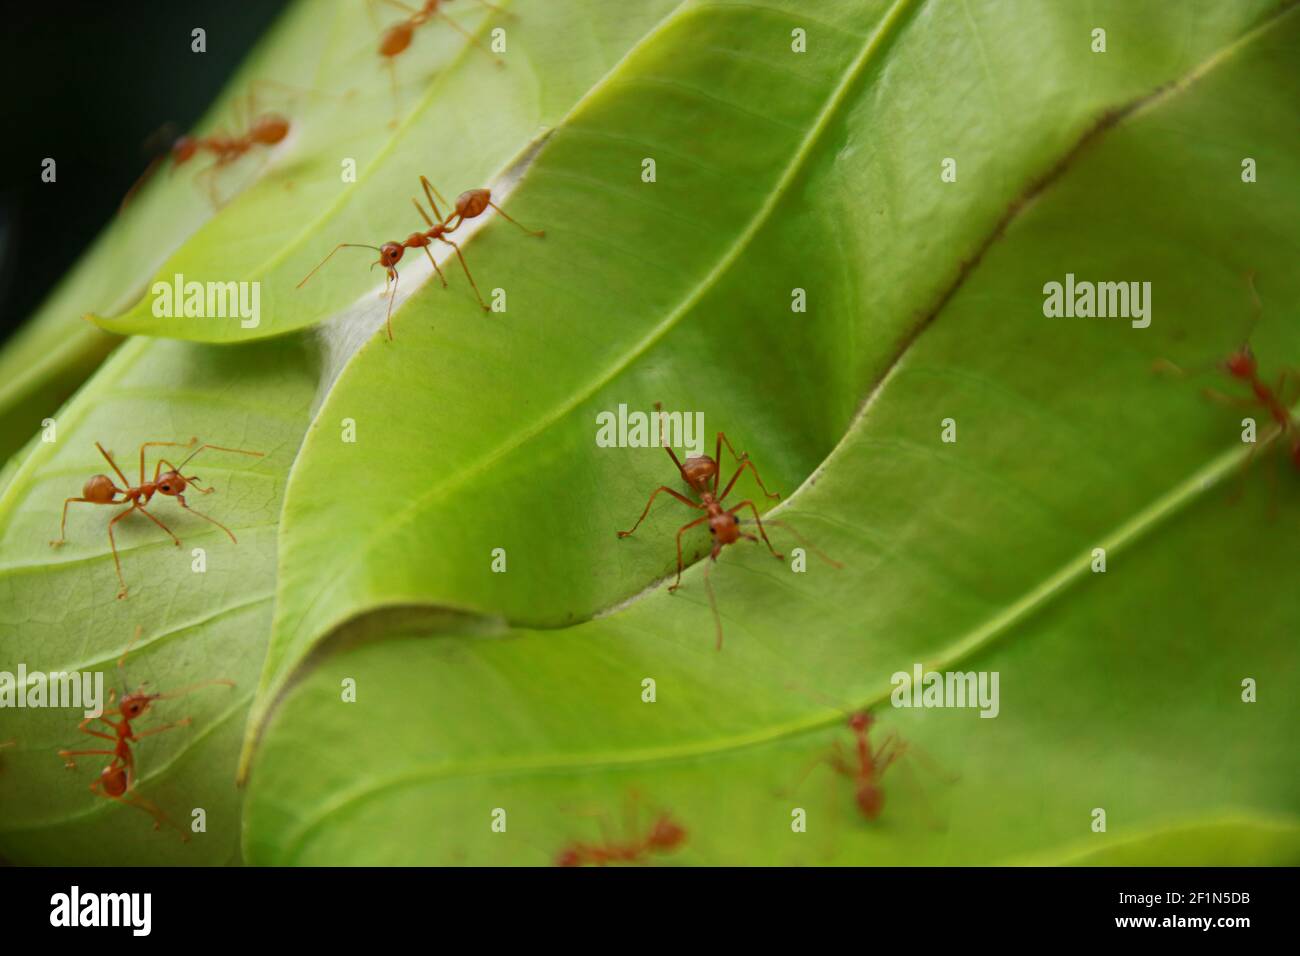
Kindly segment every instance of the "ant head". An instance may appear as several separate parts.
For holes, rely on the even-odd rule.
[[[401,260],[405,250],[403,244],[395,242],[386,242],[379,248],[380,258],[377,263],[385,268],[392,268],[395,264]]]
[[[256,142],[266,145],[273,145],[282,141],[289,132],[289,122],[283,117],[276,114],[267,114],[257,118],[254,122],[250,131],[252,137]]]
[[[128,720],[137,719],[147,712],[151,704],[159,696],[146,694],[141,691],[137,691],[123,696],[119,710],[122,716]]]
[[[718,542],[725,544],[734,543],[740,536],[738,517],[727,512],[721,512],[709,518],[710,533],[714,535]]]
[[[698,490],[704,489],[718,472],[718,465],[711,457],[702,455],[687,458],[681,469],[685,478],[690,485]]]
[[[1243,345],[1239,350],[1231,354],[1224,364],[1228,373],[1234,377],[1242,379],[1248,379],[1253,378],[1256,372],[1256,361],[1252,351],[1248,345]]]
[[[883,808],[884,793],[874,782],[867,782],[859,787],[856,794],[856,801],[861,811],[868,819],[875,820],[880,814]]]
[[[177,496],[185,491],[188,480],[176,471],[167,471],[160,476],[156,485],[157,492],[169,496]]]
[[[379,55],[386,57],[394,57],[405,51],[411,42],[414,28],[409,20],[404,20],[389,28],[383,35],[379,49]]]
[[[112,762],[101,771],[100,782],[105,793],[111,797],[121,797],[127,791],[128,783],[126,767]]]
[[[648,836],[648,841],[651,846],[660,850],[671,850],[682,844],[686,838],[686,831],[666,814],[656,819]]]
[[[185,135],[178,138],[173,144],[171,149],[174,165],[180,165],[186,162],[196,154],[198,147],[198,140],[191,136]]]
[[[856,712],[849,717],[848,725],[854,732],[865,732],[869,730],[874,720],[871,714],[864,712]]]
[[[455,210],[458,215],[466,219],[474,218],[482,214],[486,209],[491,199],[491,191],[485,188],[479,188],[466,191],[459,195],[456,201]]]

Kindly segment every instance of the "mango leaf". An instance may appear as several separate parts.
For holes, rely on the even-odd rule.
[[[236,681],[233,693],[219,686],[157,705],[163,719],[193,718],[193,726],[145,740],[138,746],[141,796],[164,809],[178,826],[189,826],[191,807],[207,811],[209,832],[186,847],[174,833],[150,834],[148,816],[87,792],[99,764],[89,757],[74,776],[56,752],[88,742],[66,710],[0,710],[0,743],[13,736],[18,744],[0,755],[0,856],[15,862],[137,863],[237,861],[240,795],[234,786],[235,754],[270,626],[276,532],[283,485],[305,428],[352,349],[373,327],[345,309],[317,335],[293,335],[262,343],[217,347],[136,338],[121,348],[55,417],[57,442],[35,441],[0,472],[0,671],[103,671],[109,688],[127,682],[169,690],[217,677]],[[426,29],[401,65],[399,103],[395,105],[375,49],[379,26],[355,20],[353,5],[302,4],[254,56],[230,95],[245,95],[253,79],[269,77],[322,91],[326,79],[343,91],[296,96],[304,119],[263,168],[251,160],[221,172],[220,190],[235,196],[189,243],[224,234],[235,248],[267,250],[253,223],[297,227],[321,215],[320,192],[337,189],[339,161],[331,158],[324,184],[300,174],[323,141],[342,143],[374,173],[389,155],[414,148],[429,175],[449,178],[448,167],[409,131],[432,128],[429,117],[461,127],[485,106],[482,96],[448,96],[480,54],[451,27]],[[174,527],[187,546],[178,552],[158,530],[136,516],[116,527],[130,597],[120,602],[105,526],[113,510],[73,504],[67,546],[51,550],[64,498],[77,495],[86,477],[108,470],[93,442],[105,443],[134,481],[140,441],[186,440],[194,434],[215,443],[267,451],[262,461],[206,452],[197,473],[214,482],[219,494],[190,502],[230,526],[240,541],[232,545],[219,530],[157,501],[152,510]],[[505,105],[512,124],[494,124],[495,148],[514,156],[567,111],[667,9],[668,3],[647,3],[634,12],[547,10],[545,5],[520,5],[518,23],[542,16],[570,43],[553,76],[537,72],[550,61],[523,57],[527,44],[510,41],[517,58],[500,69],[528,72],[535,94]],[[70,282],[67,302],[116,294],[138,282],[138,269],[160,242],[184,235],[169,217],[195,225],[212,214],[208,198],[183,176],[154,179],[131,204]],[[499,157],[470,140],[445,155],[475,184],[487,181]],[[115,665],[138,626],[142,632],[120,675]],[[198,573],[190,544],[204,548],[205,571]],[[219,242],[205,248],[221,263],[230,248]],[[395,111],[406,118],[394,132],[387,123]],[[57,337],[42,317],[36,334]]]
[[[244,851],[256,863],[546,862],[570,840],[594,841],[631,800],[680,819],[690,837],[675,860],[697,863],[817,862],[906,863],[1243,861],[1229,840],[1250,846],[1249,862],[1296,863],[1298,783],[1289,765],[1299,606],[1279,595],[1298,505],[1292,473],[1272,496],[1262,478],[1231,491],[1244,451],[1237,415],[1206,404],[1191,385],[1152,375],[1153,359],[1207,363],[1239,344],[1251,321],[1245,273],[1256,269],[1267,309],[1253,342],[1279,365],[1300,351],[1300,332],[1282,320],[1300,296],[1289,262],[1298,226],[1294,59],[1300,28],[1295,4],[897,4],[796,5],[688,4],[643,42],[543,146],[511,200],[511,213],[548,231],[539,242],[495,224],[471,245],[475,269],[509,281],[509,313],[486,321],[427,286],[403,305],[396,342],[371,341],[350,362],[308,434],[286,498],[274,636],[245,751],[253,760]],[[789,492],[772,533],[787,551],[794,528],[845,566],[778,564],[759,547],[727,548],[712,575],[727,635],[719,654],[699,565],[676,594],[645,585],[673,567],[672,532],[693,513],[663,503],[632,539],[614,540],[672,471],[658,451],[595,448],[597,412],[655,402],[694,411],[752,453],[768,485]],[[844,711],[880,707],[876,742],[892,731],[914,747],[888,774],[886,811],[874,825],[856,815],[851,784],[815,761],[850,741]],[[973,709],[889,708],[894,675],[914,668],[999,673],[998,716],[982,720]],[[1045,316],[1044,284],[1066,278],[1151,282],[1152,322]],[[1274,692],[1244,703],[1246,679]],[[1270,174],[1243,182],[1244,158]],[[808,312],[791,312],[793,290],[805,290]],[[795,30],[806,30],[808,54],[790,48]]]

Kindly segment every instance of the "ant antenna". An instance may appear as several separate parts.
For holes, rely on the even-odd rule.
[[[339,249],[347,247],[365,248],[373,250],[382,254],[382,249],[375,246],[364,244],[340,243],[335,249],[310,272],[295,288],[300,288],[322,267],[326,264]]]
[[[208,686],[219,685],[223,685],[232,688],[236,686],[234,682],[228,679],[211,679],[202,681],[173,692],[152,695],[153,699],[160,700],[178,698],[194,691]]]
[[[1256,287],[1255,281],[1256,273],[1252,268],[1246,274],[1246,281],[1252,300],[1252,316],[1249,323],[1247,333],[1243,340],[1243,347],[1247,344],[1255,328],[1262,316],[1263,304]]]

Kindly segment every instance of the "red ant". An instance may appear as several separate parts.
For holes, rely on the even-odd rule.
[[[217,192],[215,175],[221,169],[232,164],[258,146],[274,147],[285,139],[290,129],[290,121],[278,113],[257,113],[255,88],[248,94],[249,119],[246,126],[241,100],[236,100],[236,129],[245,129],[232,134],[219,130],[205,136],[185,134],[174,139],[169,145],[166,152],[154,159],[123,198],[120,209],[124,208],[166,158],[171,157],[174,169],[188,162],[201,152],[208,152],[214,155],[215,163],[198,174],[208,179],[208,192],[215,208],[221,205]],[[270,80],[257,81],[255,86],[272,85]]]
[[[499,66],[503,62],[483,45],[481,41],[439,9],[440,4],[451,0],[427,0],[417,9],[397,0],[384,1],[410,15],[389,28],[382,35],[378,52],[385,60],[391,74],[394,102],[397,98],[397,85],[395,59],[407,50],[412,41],[415,30],[436,16],[445,21],[464,36],[468,41],[492,57]],[[478,0],[482,5],[497,13],[504,13],[501,8],[484,0]]]
[[[1202,390],[1206,396],[1223,404],[1241,408],[1264,408],[1272,420],[1277,433],[1290,439],[1291,445],[1289,455],[1296,468],[1300,469],[1300,429],[1291,415],[1289,406],[1297,396],[1287,394],[1290,390],[1289,383],[1300,384],[1300,372],[1294,369],[1283,369],[1279,374],[1276,385],[1271,387],[1260,377],[1255,356],[1248,343],[1244,343],[1217,366],[1233,379],[1246,384],[1252,393],[1250,397],[1230,395],[1209,388]],[[1253,326],[1262,311],[1262,303],[1255,288],[1253,272],[1247,274],[1247,281],[1254,303]],[[1157,369],[1168,369],[1182,375],[1188,374],[1171,362],[1161,359],[1156,362]],[[1252,457],[1259,444],[1251,448]]]
[[[153,818],[155,831],[165,823],[176,828],[185,842],[189,841],[188,835],[178,827],[154,804],[133,793],[136,779],[134,754],[130,744],[173,728],[190,725],[190,716],[138,733],[131,724],[144,716],[155,701],[178,698],[195,690],[214,685],[235,686],[231,680],[215,679],[196,684],[177,692],[151,694],[145,693],[144,683],[134,692],[123,691],[121,702],[115,706],[117,699],[117,688],[110,690],[108,702],[112,714],[120,719],[116,722],[103,715],[83,719],[77,729],[83,733],[113,742],[113,749],[81,750],[60,750],[59,755],[65,758],[67,769],[76,769],[75,756],[106,755],[112,758],[89,787],[90,791],[98,796],[142,809]],[[138,627],[135,636],[116,663],[120,671],[123,667],[124,660],[142,633]],[[98,720],[112,729],[112,733],[91,729],[88,725]]]
[[[687,831],[666,812],[657,815],[644,836],[632,836],[636,832],[635,819],[629,818],[627,825],[627,837],[622,840],[613,839],[606,833],[602,843],[569,842],[555,857],[555,866],[566,867],[589,865],[602,866],[617,863],[646,863],[650,854],[666,854],[674,851],[684,844],[687,838]],[[633,808],[636,803],[632,802],[628,805]]]
[[[835,741],[832,753],[824,759],[837,774],[853,779],[855,800],[863,816],[872,822],[878,818],[883,808],[885,796],[880,784],[880,779],[888,768],[902,756],[908,746],[892,731],[874,750],[868,736],[876,718],[864,711],[852,713],[847,723],[855,738],[854,762],[846,759],[841,742]]]
[[[446,278],[428,248],[435,239],[453,248],[484,312],[489,311],[469,270],[458,243],[446,237],[465,221],[480,216],[490,207],[527,234],[536,237],[544,237],[545,231],[528,229],[507,214],[491,200],[491,190],[484,188],[469,190],[460,194],[453,209],[423,174],[420,178],[427,199],[438,221],[433,221],[414,196],[411,201],[429,227],[426,231],[412,233],[402,242],[390,241],[379,247],[366,244],[340,243],[297,285],[299,289],[342,248],[351,247],[371,249],[378,252],[380,257],[370,268],[380,264],[386,271],[385,295],[389,298],[386,324],[388,340],[392,340],[391,312],[397,289],[398,275],[395,266],[402,258],[407,248],[423,248],[443,285],[447,287]],[[435,195],[450,210],[446,217],[442,217]]]
[[[775,558],[782,561],[785,557],[776,551],[767,536],[756,505],[748,499],[729,509],[724,509],[722,504],[745,469],[749,468],[762,491],[770,498],[780,500],[779,493],[768,492],[747,452],[738,455],[723,432],[718,431],[714,457],[690,456],[683,464],[666,442],[663,446],[682,478],[701,500],[697,502],[667,486],[661,486],[652,493],[640,517],[630,530],[616,532],[620,539],[631,536],[647,516],[655,498],[661,492],[665,492],[693,509],[704,510],[706,514],[682,526],[677,533],[677,570],[675,582],[669,588],[670,593],[678,589],[683,568],[682,534],[707,521],[713,540],[710,562],[705,571],[704,581],[714,616],[718,650],[722,645],[722,626],[709,576],[712,565],[724,547],[742,538],[757,543],[759,538],[741,530],[737,513],[746,508],[751,510],[761,538]],[[721,450],[724,444],[740,465],[723,491],[719,494]],[[823,555],[823,559],[835,566],[840,566]],[[790,529],[781,522],[770,522]],[[655,408],[663,413],[657,402]]]
[[[144,442],[140,447],[140,483],[133,487],[118,467],[111,455],[98,441],[96,447],[108,462],[125,487],[119,489],[108,476],[101,474],[93,476],[85,482],[82,497],[70,497],[64,501],[60,538],[49,543],[53,547],[62,546],[66,540],[66,522],[69,504],[76,502],[109,505],[131,504],[108,521],[108,534],[121,589],[116,597],[123,600],[127,595],[127,588],[122,573],[112,526],[132,512],[138,512],[151,520],[169,535],[179,548],[181,542],[161,520],[145,509],[155,494],[174,497],[182,508],[220,527],[237,544],[236,536],[224,524],[189,507],[183,493],[191,487],[203,494],[213,493],[215,489],[199,486],[197,476],[182,476],[181,469],[200,452],[209,449],[260,457],[263,453],[207,444],[199,446],[177,466],[165,459],[157,461],[153,481],[145,481],[145,449],[152,446],[192,447],[199,439],[193,437],[188,443],[161,441]],[[168,465],[168,472],[161,471],[163,465]]]
[[[853,783],[855,803],[861,815],[869,821],[876,822],[883,810],[886,797],[880,781],[886,771],[906,754],[924,758],[925,754],[900,738],[896,731],[891,731],[874,748],[869,737],[877,719],[865,709],[847,714],[846,725],[854,737],[854,748],[851,757],[846,754],[841,740],[834,741],[830,753],[818,756],[804,771],[801,780],[820,764],[827,763],[837,775],[851,779]],[[926,758],[925,762],[937,776],[948,782],[957,779],[943,771]],[[798,685],[791,683],[790,687],[798,689]]]

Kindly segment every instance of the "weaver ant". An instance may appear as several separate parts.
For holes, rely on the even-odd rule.
[[[859,710],[848,714],[845,724],[854,737],[854,748],[851,755],[846,754],[842,740],[834,740],[830,753],[818,756],[802,773],[801,782],[819,765],[826,764],[837,774],[852,781],[855,801],[858,811],[867,821],[875,822],[884,810],[885,794],[881,781],[885,773],[905,755],[925,756],[892,730],[874,747],[869,737],[877,719],[869,711]],[[948,782],[957,779],[943,772],[927,760],[933,772]],[[843,708],[835,707],[843,713]]]
[[[152,176],[163,161],[170,158],[174,169],[184,165],[201,153],[211,153],[215,158],[213,165],[201,171],[196,178],[206,177],[209,196],[214,206],[219,208],[221,204],[216,187],[216,174],[223,168],[231,165],[258,146],[271,148],[283,141],[290,131],[290,121],[280,114],[272,112],[260,113],[256,106],[256,87],[269,85],[285,86],[265,79],[255,82],[247,97],[248,117],[244,116],[243,99],[235,100],[235,133],[219,130],[204,136],[185,134],[175,137],[167,146],[166,151],[152,161],[124,197],[119,208],[124,209],[138,191]],[[176,127],[168,125],[160,133],[165,136]]]
[[[69,504],[80,502],[102,505],[131,504],[108,521],[107,530],[121,589],[117,595],[119,600],[127,597],[127,588],[122,572],[113,532],[113,525],[135,511],[150,519],[171,537],[177,547],[181,540],[158,518],[145,508],[156,493],[175,498],[181,507],[222,529],[237,544],[236,536],[223,523],[190,508],[183,493],[190,487],[203,494],[212,494],[215,489],[198,485],[198,476],[183,476],[180,470],[200,452],[210,449],[259,457],[264,453],[207,444],[200,445],[177,466],[164,458],[157,461],[153,481],[145,481],[145,448],[156,446],[193,447],[199,439],[193,437],[188,443],[164,441],[149,441],[140,445],[140,482],[133,487],[109,454],[97,440],[94,445],[108,462],[125,487],[119,489],[108,476],[101,474],[93,476],[84,483],[82,497],[70,497],[64,501],[60,538],[49,543],[53,547],[62,546],[66,540],[66,522]],[[163,465],[168,466],[168,471],[162,472]]]
[[[104,715],[82,719],[77,729],[88,735],[113,742],[113,749],[60,750],[59,755],[64,758],[67,769],[76,769],[75,756],[105,755],[111,758],[100,774],[89,786],[90,791],[98,796],[142,809],[153,818],[155,831],[165,823],[177,829],[183,841],[188,842],[190,837],[172,822],[160,808],[134,793],[136,779],[135,758],[131,745],[156,734],[192,723],[190,716],[138,733],[132,724],[142,718],[156,701],[177,698],[207,686],[220,685],[234,688],[234,682],[224,679],[211,679],[172,693],[147,694],[143,683],[133,692],[123,689],[121,700],[117,703],[117,688],[110,690],[108,712],[119,719],[115,721]],[[135,635],[117,662],[118,669],[122,671],[125,659],[142,632],[138,627]],[[113,733],[107,733],[87,726],[97,721],[107,725]]]
[[[1300,395],[1300,390],[1291,395],[1294,386],[1300,385],[1300,370],[1289,368],[1282,369],[1274,386],[1268,385],[1260,376],[1255,355],[1246,341],[1225,359],[1217,364],[1217,368],[1234,380],[1245,384],[1251,392],[1250,396],[1231,395],[1209,388],[1203,389],[1203,394],[1215,401],[1234,407],[1253,409],[1262,407],[1273,421],[1274,434],[1279,434],[1290,440],[1289,456],[1295,468],[1300,469],[1300,430],[1290,412],[1290,406]],[[1254,305],[1253,327],[1262,311],[1262,304],[1254,284],[1254,272],[1246,274]],[[1167,360],[1161,359],[1156,362],[1156,369],[1167,370],[1186,376],[1187,372]],[[1251,448],[1250,457],[1254,455],[1257,448],[1271,439],[1270,435]]]
[[[472,44],[493,58],[499,67],[504,64],[481,41],[439,9],[440,5],[451,0],[425,0],[418,9],[396,0],[384,1],[410,15],[389,28],[382,35],[378,51],[379,55],[384,58],[391,75],[394,103],[397,99],[396,58],[406,51],[411,44],[415,30],[436,16],[448,23]],[[485,7],[497,13],[504,13],[501,8],[484,0],[477,1]]]
[[[751,510],[759,534],[773,556],[783,561],[784,555],[776,551],[768,538],[756,505],[748,499],[726,510],[722,504],[746,468],[751,471],[760,488],[768,498],[780,500],[780,495],[767,490],[747,452],[738,454],[723,432],[718,431],[714,456],[691,456],[683,463],[665,440],[663,446],[683,480],[699,498],[697,502],[667,486],[661,486],[652,493],[640,517],[630,530],[616,532],[620,539],[631,536],[647,516],[654,500],[660,492],[665,492],[689,507],[707,512],[706,514],[682,526],[676,534],[677,568],[675,583],[668,588],[671,593],[678,589],[684,564],[682,550],[682,534],[707,521],[713,540],[710,561],[705,570],[704,581],[715,621],[717,649],[721,650],[723,634],[721,621],[709,576],[712,566],[723,548],[743,538],[756,543],[760,538],[741,530],[738,513],[747,508]],[[719,495],[721,449],[725,445],[739,466],[723,491]],[[827,562],[838,567],[838,563],[817,552]],[[792,531],[783,522],[769,521]],[[655,408],[663,414],[657,402]]]
[[[619,863],[646,863],[652,854],[665,854],[675,851],[687,840],[687,831],[665,811],[657,815],[643,836],[635,836],[638,830],[635,819],[636,797],[629,799],[627,819],[625,823],[626,836],[622,840],[614,838],[606,831],[601,843],[571,842],[559,851],[554,862],[557,867],[573,867],[587,865],[601,866]],[[602,831],[607,830],[602,817]]]
[[[420,248],[424,250],[443,285],[447,287],[446,278],[428,247],[436,240],[453,248],[484,312],[489,311],[472,276],[458,244],[446,236],[459,228],[464,221],[479,217],[490,207],[527,234],[539,238],[546,234],[541,230],[531,230],[512,218],[491,200],[491,190],[484,188],[468,190],[457,198],[454,208],[446,201],[423,174],[420,179],[427,199],[437,220],[430,218],[416,198],[412,198],[413,204],[429,227],[426,231],[412,233],[402,242],[390,241],[378,247],[366,244],[340,243],[297,285],[299,289],[342,248],[349,247],[372,249],[381,257],[370,266],[380,265],[386,270],[385,294],[389,299],[386,320],[387,338],[392,341],[391,313],[397,289],[398,273],[395,267],[408,248]],[[450,209],[447,216],[443,217],[435,197]]]

